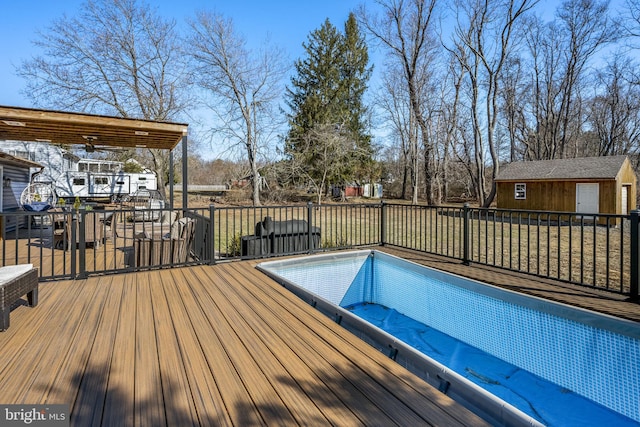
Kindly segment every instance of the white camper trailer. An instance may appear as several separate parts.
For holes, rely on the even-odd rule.
[[[124,164],[120,162],[96,159],[82,159],[62,148],[45,143],[29,142],[4,142],[0,146],[0,150],[15,156],[38,162],[45,167],[41,170],[32,170],[32,182],[49,184],[53,187],[58,198],[66,199],[72,201],[77,197],[83,200],[88,199],[102,199],[109,198],[115,202],[126,198],[140,190],[157,190],[157,176],[149,170],[139,173],[123,172]]]
[[[144,189],[157,190],[157,180],[155,174],[149,173],[101,172],[87,172],[69,171],[66,174],[59,176],[53,184],[58,198],[73,199],[78,196],[81,199],[90,199],[109,198],[113,201],[118,201],[126,198],[130,195]]]

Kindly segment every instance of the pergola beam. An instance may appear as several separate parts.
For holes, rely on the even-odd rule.
[[[142,148],[170,150],[170,202],[173,203],[173,150],[182,141],[182,164],[183,208],[187,207],[188,198],[187,189],[188,178],[187,165],[188,153],[187,146],[188,124],[123,118],[77,113],[15,107],[0,106],[0,140],[34,142],[91,146],[92,148],[101,147]]]

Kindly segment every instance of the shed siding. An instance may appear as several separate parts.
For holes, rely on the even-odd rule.
[[[627,158],[617,177],[616,198],[617,214],[623,211],[621,195],[621,187],[626,185],[629,189],[628,194],[628,212],[637,209],[637,178],[635,173],[629,160]]]
[[[10,165],[3,164],[3,177],[9,178],[11,182],[10,186],[3,188],[2,195],[3,201],[2,206],[3,212],[13,212],[20,209],[20,197],[24,189],[29,185],[30,173],[29,168],[22,168]],[[26,219],[22,216],[17,217],[13,216],[4,218],[1,224],[5,232],[11,231],[26,224]],[[3,232],[0,229],[0,234]]]
[[[497,204],[499,208],[512,209],[535,210],[575,212],[576,208],[576,181],[502,181],[497,183]],[[578,181],[584,183],[599,183],[599,197],[600,213],[616,213],[616,190],[617,184],[615,180],[599,181]],[[514,196],[515,183],[525,183],[527,193],[525,200],[516,200]]]
[[[622,186],[628,186],[628,212],[637,208],[636,196],[637,192],[637,178],[629,160],[625,159],[617,175],[608,179],[580,179],[550,180],[537,179],[511,180],[496,180],[497,204],[498,208],[512,209],[576,212],[576,183],[599,183],[599,213],[608,214],[619,214],[623,212],[622,205]],[[522,200],[515,199],[515,183],[526,183],[526,199]]]
[[[12,180],[9,188],[3,188],[3,209],[7,212],[15,211],[20,207],[19,202],[22,192],[29,184],[29,180],[30,174],[29,169],[24,169],[9,165],[3,165],[3,176]]]

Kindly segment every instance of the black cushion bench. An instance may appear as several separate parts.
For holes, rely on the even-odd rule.
[[[242,256],[248,256],[298,253],[320,248],[321,230],[317,227],[309,227],[307,221],[301,220],[273,221],[273,218],[267,216],[262,221],[257,223],[255,227],[255,234],[241,237],[241,252]]]

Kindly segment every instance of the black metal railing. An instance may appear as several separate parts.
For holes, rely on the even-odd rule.
[[[436,254],[458,259],[465,264],[478,263],[530,274],[542,277],[625,294],[637,299],[637,280],[631,274],[638,269],[638,257],[631,252],[639,246],[638,232],[632,230],[634,224],[638,224],[637,212],[627,215],[592,214],[588,215],[568,212],[529,211],[463,207],[434,207],[394,204],[384,204],[387,225],[384,239],[384,244]]]
[[[141,209],[121,206],[117,209],[67,210],[40,212],[12,212],[0,214],[0,248],[2,255],[0,266],[29,263],[38,268],[42,280],[65,278],[82,278],[90,274],[129,271],[162,266],[185,265],[199,262],[201,248],[196,246],[196,236],[206,225],[202,218],[206,218],[207,209],[176,210],[172,209]],[[180,219],[193,221],[193,225],[187,228],[193,233],[188,236]]]
[[[253,207],[210,207],[202,209],[140,209],[122,206],[113,210],[85,210],[58,212],[17,212],[0,214],[2,265],[32,263],[39,268],[42,279],[83,277],[89,274],[136,270],[199,263],[210,264],[227,260],[258,258],[383,245],[405,248],[445,256],[467,264],[482,264],[628,295],[637,301],[640,276],[639,216],[637,210],[628,215],[588,215],[569,212],[526,211],[462,206],[425,206],[383,202],[368,204],[341,204]]]
[[[268,256],[286,255],[378,245],[380,241],[380,204],[320,205],[309,204],[302,206],[236,207],[211,207],[209,217],[213,219],[213,231],[210,238],[213,243],[211,262],[229,259],[243,259]],[[273,224],[273,230],[269,229],[269,224]]]

